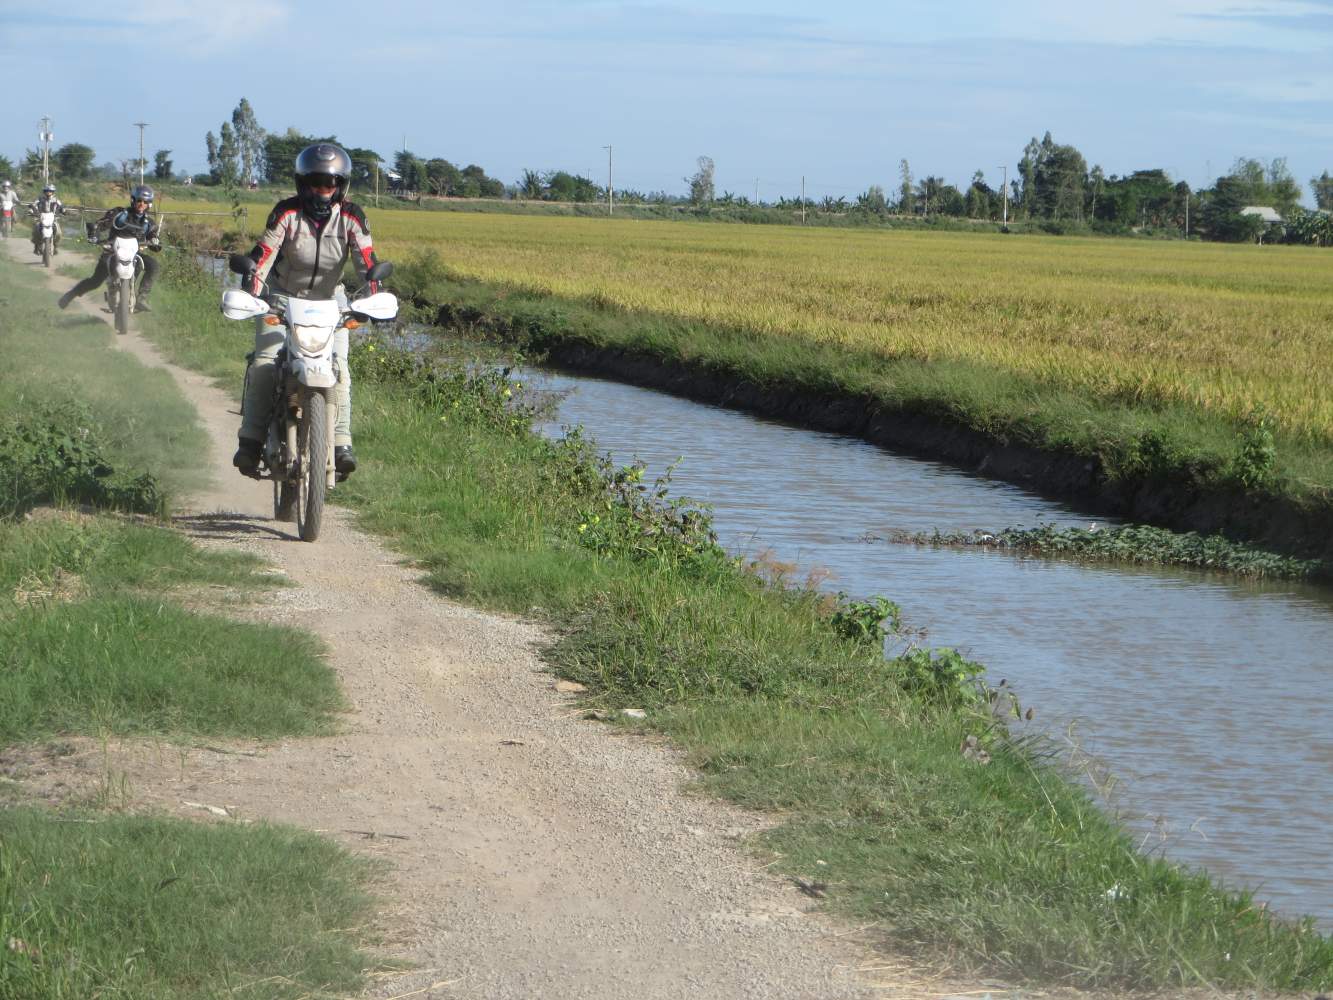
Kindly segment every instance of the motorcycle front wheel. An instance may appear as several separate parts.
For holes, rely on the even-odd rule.
[[[115,326],[118,334],[123,335],[128,334],[129,326],[130,305],[133,292],[131,279],[123,278],[119,280],[119,288],[115,304]]]
[[[49,268],[51,260],[53,247],[51,239],[45,239],[43,242],[42,255],[43,265]]]
[[[312,542],[317,539],[320,531],[327,479],[326,467],[328,458],[327,416],[326,401],[322,393],[314,391],[307,393],[298,430],[298,450],[300,457],[300,474],[297,486],[297,524],[299,536],[303,541]]]
[[[295,509],[297,500],[298,486],[290,481],[274,478],[273,486],[274,519],[279,522],[290,523],[296,519]]]

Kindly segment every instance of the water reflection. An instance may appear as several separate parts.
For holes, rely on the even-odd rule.
[[[1333,928],[1333,867],[1329,860],[1329,802],[1333,800],[1333,730],[1323,718],[1322,695],[1333,683],[1333,598],[1327,590],[1286,583],[1246,583],[1195,572],[1088,567],[985,550],[940,550],[862,541],[894,531],[966,530],[1100,521],[1011,486],[966,475],[944,466],[897,456],[849,438],[802,430],[608,381],[541,373],[542,388],[567,393],[547,434],[578,423],[621,463],[640,457],[655,476],[682,455],[672,491],[712,503],[720,539],[731,549],[832,571],[822,586],[860,596],[881,593],[901,603],[909,625],[926,629],[930,645],[954,646],[988,665],[991,681],[1007,678],[1053,733],[1073,728],[1080,745],[1102,758],[1121,782],[1114,800],[1145,844],[1254,888],[1282,912],[1314,914],[1325,928]]]

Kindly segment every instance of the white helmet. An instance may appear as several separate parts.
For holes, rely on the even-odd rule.
[[[7,179],[0,183],[0,187],[3,187],[4,189],[8,189],[12,186],[10,181]]]

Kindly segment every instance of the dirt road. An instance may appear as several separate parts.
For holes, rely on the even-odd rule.
[[[557,692],[537,653],[543,637],[535,625],[454,605],[417,584],[414,572],[334,508],[318,544],[300,543],[292,526],[272,522],[270,487],[240,477],[229,467],[239,417],[230,397],[197,375],[164,364],[149,344],[134,333],[114,343],[151,365],[168,367],[199,412],[210,436],[213,481],[176,519],[181,529],[208,543],[257,552],[296,582],[249,612],[266,621],[309,628],[325,638],[352,709],[338,736],[264,744],[251,756],[127,743],[113,748],[112,771],[125,774],[134,804],[207,821],[228,822],[196,804],[222,807],[237,820],[259,818],[307,827],[392,864],[383,887],[382,950],[415,964],[415,971],[376,978],[368,995],[377,997],[580,998],[834,998],[940,996],[977,989],[977,984],[944,983],[895,965],[857,943],[859,931],[820,915],[795,886],[767,873],[743,843],[764,821],[686,791],[691,776],[675,752],[651,739],[617,735],[601,723],[584,721],[575,704]],[[70,306],[106,319],[96,292]],[[36,265],[24,240],[4,244],[15,259]],[[72,280],[49,272],[52,292],[70,287]]]

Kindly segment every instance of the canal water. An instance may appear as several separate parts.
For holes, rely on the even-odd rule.
[[[1147,850],[1207,869],[1230,885],[1247,885],[1282,914],[1314,915],[1324,930],[1333,930],[1333,735],[1323,698],[1333,690],[1333,591],[1289,583],[1252,583],[1190,571],[1092,567],[989,550],[932,549],[876,540],[895,531],[948,531],[1106,522],[1019,489],[835,435],[809,431],[611,381],[531,371],[523,377],[564,398],[543,433],[557,435],[577,424],[621,465],[640,458],[653,478],[680,457],[671,492],[711,504],[719,537],[729,550],[797,564],[799,573],[829,571],[820,587],[858,597],[882,594],[900,603],[908,626],[925,630],[925,645],[954,647],[986,665],[991,684],[1007,679],[1047,733],[1071,750],[1109,809],[1119,813]]]

